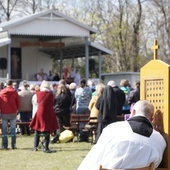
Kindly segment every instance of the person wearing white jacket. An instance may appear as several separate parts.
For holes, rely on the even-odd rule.
[[[153,105],[149,102],[145,100],[141,100],[136,103],[135,104],[132,111],[131,116],[127,121],[113,123],[107,126],[103,131],[96,145],[95,144],[80,165],[77,170],[98,170],[100,165],[105,169],[113,169],[111,168],[120,169],[129,169],[140,168],[149,166],[151,162],[154,162],[154,168],[156,169],[162,161],[163,153],[166,146],[166,142],[162,135],[157,131],[153,127],[151,120],[153,116],[154,110]]]

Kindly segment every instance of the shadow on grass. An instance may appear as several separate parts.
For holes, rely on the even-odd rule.
[[[89,151],[89,148],[84,148],[72,147],[70,148],[69,146],[67,147],[64,146],[63,148],[63,146],[59,147],[53,145],[53,147],[49,147],[51,151],[52,150],[57,150],[55,151],[60,152],[67,151],[65,152],[72,151]],[[18,148],[15,150],[27,150],[29,151],[36,152],[31,150],[33,147],[32,148],[30,147],[31,148],[26,147],[27,148]],[[44,148],[38,148],[38,151],[43,151]]]

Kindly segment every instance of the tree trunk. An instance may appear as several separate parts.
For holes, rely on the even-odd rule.
[[[141,19],[142,11],[141,1],[140,0],[136,0],[138,1],[138,11],[139,9],[137,16],[136,21],[133,26],[133,35],[132,44],[133,48],[132,46],[133,51],[132,56],[133,54],[132,58],[133,62],[132,67],[133,65],[133,70],[134,72],[139,71],[138,57],[139,55],[139,38],[140,40],[139,35],[140,23]]]

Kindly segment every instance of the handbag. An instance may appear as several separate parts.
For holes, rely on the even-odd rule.
[[[70,130],[64,130],[64,131],[60,133],[59,140],[59,142],[64,143],[68,142],[69,141],[74,138],[74,135],[72,131]]]

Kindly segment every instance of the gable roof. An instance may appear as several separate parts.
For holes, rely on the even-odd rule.
[[[89,36],[89,34],[93,34],[98,32],[93,28],[81,23],[74,19],[58,12],[59,11],[51,10],[46,10],[46,11],[38,13],[28,16],[14,20],[7,21],[0,24],[0,29],[4,30],[8,30],[8,33],[12,35],[26,35],[53,36],[78,36],[82,37]],[[46,25],[45,27],[43,26]]]

